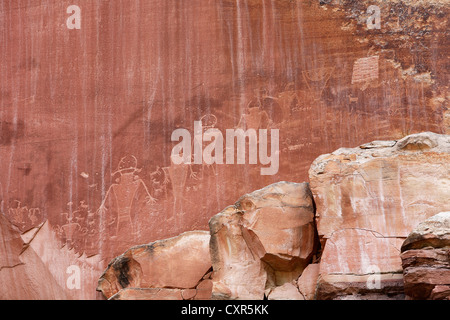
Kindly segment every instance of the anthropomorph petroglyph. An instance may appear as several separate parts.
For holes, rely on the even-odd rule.
[[[125,234],[124,230],[128,230],[132,234],[136,232],[136,216],[141,215],[148,215],[151,211],[151,205],[155,203],[156,199],[152,197],[145,184],[141,178],[137,174],[142,170],[137,168],[137,160],[133,155],[123,157],[120,161],[117,169],[112,175],[119,175],[115,183],[110,186],[103,201],[98,210],[98,214],[104,218],[106,222],[106,228],[113,228],[112,232],[116,235]]]
[[[55,231],[69,248],[77,247],[78,250],[81,244],[81,243],[85,242],[86,238],[89,232],[89,226],[86,221],[88,216],[90,213],[88,206],[84,201],[80,201],[78,208],[74,209],[72,201],[67,204],[68,208],[67,212],[61,213],[61,216],[65,218],[63,222],[60,226],[59,224],[55,226]]]
[[[335,68],[333,67],[324,67],[320,68],[311,69],[306,71],[301,71],[305,82],[314,101],[318,101],[322,98],[322,94],[334,72]]]
[[[267,89],[263,88],[254,90],[254,98],[249,102],[241,116],[237,127],[245,130],[250,129],[266,129],[272,126],[272,124],[282,121],[283,116],[281,108],[278,104],[277,98],[269,95]]]
[[[173,157],[171,157],[171,165],[162,169],[165,175],[165,184],[171,183],[173,195],[173,211],[177,214],[183,214],[183,202],[188,200],[184,199],[184,194],[187,189],[186,185],[188,177],[197,180],[204,179],[204,170],[208,168],[212,167],[215,175],[215,164],[211,163],[205,164],[201,162],[195,162],[194,154],[186,155],[189,159],[185,158],[186,161],[182,163],[173,163]],[[208,129],[215,129],[218,120],[216,116],[212,114],[208,114],[203,116],[200,121],[202,126],[194,137],[194,138],[190,145],[191,150],[195,150],[198,146],[203,144],[202,136]],[[201,165],[201,171],[196,173],[193,169],[193,164]]]

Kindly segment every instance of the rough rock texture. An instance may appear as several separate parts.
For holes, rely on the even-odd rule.
[[[2,285],[0,287],[0,300],[10,300],[23,299],[28,300],[51,299],[67,299],[64,288],[61,288],[46,268],[36,253],[32,248],[26,248],[26,244],[22,239],[19,230],[10,224],[4,216],[0,215],[0,281]]]
[[[398,141],[375,141],[356,148],[342,148],[330,154],[323,155],[314,161],[310,170],[310,182],[317,208],[318,233],[328,239],[334,231],[345,228],[358,228],[371,230],[385,237],[406,237],[415,226],[427,218],[449,207],[450,191],[450,135],[440,135],[428,132],[408,136]]]
[[[320,265],[320,274],[317,292],[317,299],[340,299],[350,295],[354,297],[372,299],[374,294],[394,298],[400,298],[403,290],[402,269],[400,254],[401,245],[412,229],[425,219],[449,207],[450,191],[450,136],[426,132],[408,136],[398,141],[375,141],[352,149],[342,148],[330,154],[323,155],[314,161],[310,170],[310,178],[311,188],[317,208],[316,216],[319,235],[325,245]]]
[[[409,250],[421,249],[423,248],[430,247],[439,248],[450,247],[450,212],[442,212],[429,218],[425,221],[419,224],[408,236],[402,246],[402,252]]]
[[[315,232],[313,200],[307,183],[300,184],[296,183],[280,182],[241,197],[235,205],[228,207],[210,220],[211,244],[211,257],[214,273],[212,298],[217,299],[263,299],[266,290],[276,287],[297,279],[311,259],[317,245]],[[275,291],[281,292],[282,288]]]
[[[150,244],[133,247],[120,256],[112,260],[98,282],[97,290],[101,291],[106,298],[123,299],[157,299],[192,299],[196,297],[198,287],[202,297],[208,297],[208,293],[203,292],[211,289],[210,280],[204,277],[212,267],[209,252],[209,245],[210,237],[207,231],[194,231],[184,233],[176,237],[157,241]]]
[[[369,230],[353,229],[343,229],[335,231],[326,242],[325,249],[321,258],[319,274],[320,274],[317,285],[316,298],[320,300],[327,299],[342,299],[352,295],[360,299],[373,299],[373,295],[378,295],[380,299],[390,297],[402,298],[403,292],[403,280],[401,260],[399,254],[400,248],[403,240],[396,238],[386,238],[381,235]]]
[[[426,299],[439,300],[443,299],[450,300],[450,212],[443,212],[434,216],[419,224],[411,233],[402,245],[402,252],[401,256],[403,267],[403,271],[405,286],[405,294],[412,299]]]
[[[299,291],[306,300],[315,300],[316,290],[317,286],[317,282],[319,275],[320,269],[320,265],[318,262],[313,264],[309,264],[302,273],[297,282],[297,286]]]
[[[40,226],[22,234],[28,248],[33,250],[39,257],[46,269],[64,292],[68,299],[80,300],[87,299],[91,300],[100,298],[102,295],[95,291],[98,278],[104,269],[103,266],[104,262],[101,260],[99,255],[87,256],[85,253],[81,255],[71,248],[66,244],[60,242],[57,234],[48,221],[47,221]]]
[[[45,251],[46,267],[67,295],[87,299],[95,298],[93,272],[105,269],[109,261],[133,246],[175,236],[189,230],[206,230],[211,217],[242,195],[279,181],[307,181],[307,171],[314,158],[343,146],[355,146],[371,140],[396,140],[408,134],[423,131],[450,134],[450,111],[448,107],[448,0],[396,0],[284,0],[280,1],[242,0],[181,0],[73,1],[49,0],[1,1],[0,27],[2,31],[0,57],[0,213],[23,233],[47,223],[51,230],[54,252]],[[202,164],[173,165],[169,155],[176,142],[170,141],[174,129],[185,128],[193,134],[193,122],[199,120],[222,131],[240,126],[257,129],[280,129],[280,169],[274,176],[260,176],[261,163],[240,165]],[[71,264],[79,266],[83,275],[80,289],[69,289],[65,284]],[[81,29],[68,29],[66,23],[69,18],[68,7],[75,4],[81,8]],[[381,29],[369,29],[367,8],[377,4],[381,11]],[[64,263],[56,263],[61,248]],[[15,253],[7,263],[20,260]],[[16,278],[6,278],[12,284]]]
[[[126,288],[121,290],[117,293],[110,297],[110,300],[183,300],[182,290],[180,289],[151,288],[147,289],[137,288]]]
[[[211,298],[212,282],[210,279],[204,279],[194,289],[162,288],[124,288],[109,298],[109,300],[208,300]]]
[[[300,293],[298,287],[294,284],[290,283],[286,283],[284,284],[276,287],[271,290],[270,291],[267,295],[268,296],[268,300],[305,300],[304,296]]]
[[[81,256],[66,247],[62,247],[57,240],[57,236],[47,222],[22,234],[18,229],[10,224],[4,216],[0,215],[0,272],[0,299],[50,300],[71,299],[98,299],[95,289],[95,281],[102,270],[98,268],[100,262],[94,257]],[[80,286],[84,280],[87,286]]]

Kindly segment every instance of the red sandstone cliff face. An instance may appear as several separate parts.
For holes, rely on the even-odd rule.
[[[29,236],[30,246],[61,289],[56,296],[95,299],[96,280],[109,261],[135,245],[175,236],[185,231],[197,229],[207,230],[209,218],[243,195],[278,181],[307,181],[310,163],[319,156],[342,147],[352,147],[369,141],[399,139],[407,134],[422,131],[449,132],[447,53],[448,49],[447,24],[448,8],[443,1],[375,1],[381,11],[381,29],[367,29],[367,9],[374,1],[262,1],[258,0],[238,1],[225,0],[209,1],[76,1],[81,10],[81,29],[68,30],[66,22],[71,1],[50,0],[45,3],[33,0],[25,2],[0,1],[0,28],[3,32],[0,47],[0,158],[0,210],[5,225],[14,225],[16,238]],[[194,122],[202,119],[208,128],[280,129],[280,168],[274,176],[260,176],[261,165],[216,165],[198,164],[177,166],[171,163],[172,132],[179,128],[193,129]],[[0,267],[1,276],[12,270],[9,262]],[[78,269],[81,275],[81,285],[73,279]],[[8,293],[8,298],[21,298],[20,289],[17,294]],[[27,296],[41,297],[30,290]]]

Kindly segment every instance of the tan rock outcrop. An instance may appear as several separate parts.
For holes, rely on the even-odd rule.
[[[407,237],[411,230],[427,218],[448,208],[450,196],[450,135],[443,135],[427,132],[408,136],[398,141],[375,141],[353,149],[342,148],[330,154],[322,155],[314,161],[309,172],[311,188],[317,206],[317,225],[319,235],[329,238],[334,231],[345,228],[360,228],[374,231],[386,237]]]
[[[305,298],[299,291],[298,287],[292,283],[286,283],[282,285],[277,287],[276,287],[269,292],[268,296],[268,300],[305,300]]]
[[[402,261],[405,286],[405,294],[411,299],[427,299],[438,300],[445,299],[450,300],[450,212],[442,212],[419,224],[411,233],[404,242],[401,249],[402,251],[401,257]]]
[[[49,300],[70,298],[66,293],[66,288],[60,285],[46,267],[39,256],[33,249],[27,245],[21,237],[19,230],[12,225],[1,213],[0,216],[0,281],[2,285],[0,287],[0,300],[36,300],[45,299]]]
[[[297,286],[300,293],[304,296],[305,300],[314,300],[316,291],[318,277],[319,277],[320,263],[315,263],[313,264],[309,264],[302,273],[297,282]]]
[[[331,237],[327,240],[321,260],[316,294],[318,300],[329,299],[342,299],[349,295],[357,296],[362,299],[372,299],[371,295],[376,294],[386,297],[391,296],[398,296],[403,294],[403,281],[401,261],[399,253],[403,239],[393,238],[386,238],[370,230],[352,229],[342,229],[333,233]]]
[[[307,183],[298,183],[280,182],[241,197],[235,205],[227,208],[210,220],[211,242],[211,258],[214,272],[213,283],[213,299],[263,299],[266,289],[279,286],[297,279],[310,260],[317,245],[315,236],[313,200]]]
[[[165,295],[171,299],[181,298],[193,299],[197,294],[197,287],[202,297],[206,298],[210,297],[211,280],[205,276],[211,268],[211,262],[209,252],[209,231],[193,231],[184,233],[176,237],[157,241],[149,244],[133,247],[120,256],[112,260],[98,282],[97,290],[101,291],[106,298],[122,299],[135,298],[162,299]]]
[[[323,155],[314,161],[309,172],[311,187],[317,210],[316,214],[318,233],[325,245],[321,259],[319,280],[317,294],[318,299],[342,299],[351,297],[372,299],[375,295],[393,298],[401,298],[403,288],[400,252],[401,245],[412,229],[422,221],[449,206],[450,192],[450,136],[427,132],[408,136],[398,141],[374,141],[353,149],[342,148],[330,154]]]

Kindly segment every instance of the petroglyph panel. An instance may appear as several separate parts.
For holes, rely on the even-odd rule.
[[[352,84],[363,82],[369,82],[378,79],[379,75],[379,56],[372,56],[365,58],[361,58],[355,61],[353,69],[352,80]]]
[[[279,181],[307,182],[309,165],[318,156],[341,147],[354,147],[369,141],[398,139],[410,133],[425,131],[448,132],[448,63],[444,58],[449,50],[446,39],[448,8],[435,1],[413,6],[410,1],[376,1],[381,13],[381,28],[367,29],[367,9],[372,1],[243,1],[165,0],[91,1],[31,0],[27,1],[0,1],[0,188],[0,210],[2,218],[27,237],[46,260],[43,265],[52,267],[51,273],[64,294],[96,298],[95,293],[89,293],[94,276],[82,277],[88,270],[102,270],[110,260],[132,246],[174,236],[189,230],[208,230],[208,220],[242,195]],[[204,130],[216,129],[223,133],[230,129],[279,130],[279,170],[274,175],[262,175],[263,162],[251,163],[247,159],[241,164],[195,163],[174,165],[170,154],[177,143],[171,140],[172,133],[179,128],[194,133],[195,121],[202,121]],[[76,264],[80,258],[81,289],[67,290],[68,267]],[[211,141],[196,141],[204,149]],[[45,241],[52,242],[51,249],[45,250]],[[82,269],[85,260],[93,263]]]

